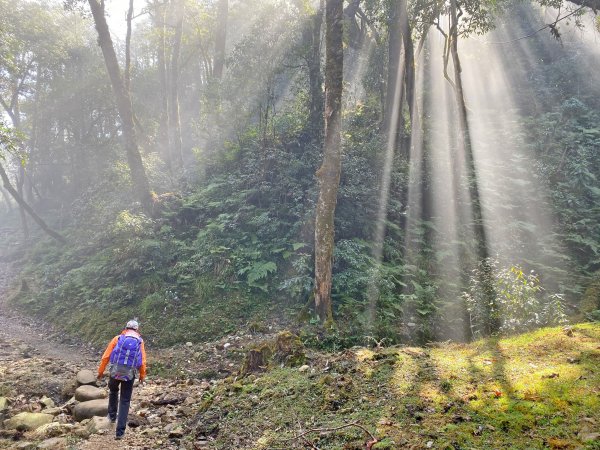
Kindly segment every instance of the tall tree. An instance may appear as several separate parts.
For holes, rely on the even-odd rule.
[[[320,0],[319,6],[312,18],[312,27],[309,28],[310,50],[308,61],[309,73],[309,88],[310,94],[309,117],[309,123],[313,134],[316,138],[318,143],[322,141],[323,123],[323,78],[321,70],[321,32],[324,10],[324,0]]]
[[[316,174],[319,187],[319,194],[316,208],[315,229],[315,309],[321,321],[326,324],[332,323],[332,303],[331,299],[332,277],[332,268],[334,244],[334,218],[341,172],[341,123],[343,80],[343,0],[326,0],[326,57],[325,80],[325,141],[322,164]]]
[[[132,104],[130,94],[125,87],[105,16],[104,1],[88,0],[99,37],[98,42],[101,48],[115,97],[118,111],[122,124],[122,130],[125,143],[125,149],[132,180],[134,192],[146,211],[151,211],[152,198],[149,184],[143,164],[136,137]]]
[[[172,162],[176,164],[178,170],[183,169],[182,143],[179,100],[180,61],[184,15],[184,0],[174,0],[173,5],[173,13],[175,32],[173,38],[173,43],[171,53],[169,80],[169,123],[170,139],[169,139],[172,158]]]
[[[228,14],[229,5],[228,0],[219,0],[217,8],[216,29],[215,38],[213,73],[213,77],[218,80],[221,80],[223,73],[225,58],[227,34]]]
[[[399,141],[404,125],[404,119],[402,113],[404,98],[404,76],[405,66],[402,60],[402,38],[401,25],[402,21],[400,13],[399,1],[393,0],[390,5],[390,10],[388,28],[388,67],[384,113],[384,138],[388,140],[388,145],[395,149]]]
[[[160,103],[160,107],[157,142],[160,153],[167,163],[172,176],[172,166],[169,145],[169,102],[167,72],[166,28],[166,0],[155,0],[152,4],[152,11],[153,25],[157,39],[157,57],[156,62],[158,71]]]
[[[414,86],[415,71],[414,66],[414,49],[409,22],[407,7],[407,0],[394,0],[390,5],[390,15],[388,27],[388,63],[387,86],[384,114],[384,135],[386,139],[391,140],[390,144],[394,149],[400,145],[405,124],[403,110],[405,102],[408,108],[411,120],[413,118]],[[408,153],[408,148],[404,148],[404,152]]]
[[[132,25],[133,16],[134,8],[134,0],[129,0],[129,4],[126,21],[127,25],[126,36],[125,59],[125,72],[124,76],[125,88],[130,93],[131,69],[131,47]]]

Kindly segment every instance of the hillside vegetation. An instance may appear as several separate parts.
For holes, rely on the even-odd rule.
[[[114,61],[108,65],[97,43],[108,46],[82,2],[66,2],[67,7],[45,8],[38,1],[0,2],[2,40],[11,44],[0,52],[0,95],[6,107],[0,130],[0,161],[7,175],[0,192],[0,253],[23,273],[15,277],[9,304],[99,344],[128,318],[137,315],[154,345],[213,339],[239,329],[288,324],[318,336],[315,294],[323,265],[316,257],[320,250],[332,251],[323,260],[332,281],[324,298],[332,307],[334,329],[325,345],[347,347],[374,339],[392,343],[422,343],[448,339],[467,341],[487,334],[520,332],[573,320],[596,320],[600,314],[596,285],[600,263],[599,75],[593,11],[566,5],[552,26],[535,4],[468,2],[469,19],[459,14],[457,27],[435,27],[452,6],[443,1],[432,10],[419,2],[399,12],[397,1],[336,2],[343,10],[339,57],[344,60],[338,153],[340,168],[336,198],[327,205],[333,233],[328,244],[315,241],[323,158],[329,154],[323,120],[325,72],[342,68],[325,59],[326,12],[315,4],[279,1],[151,3],[134,20],[130,41],[121,41],[113,28]],[[444,70],[443,44],[453,32],[460,44],[454,65],[462,58],[466,105]],[[408,70],[402,81],[403,95],[393,95],[400,50],[414,53],[415,84]],[[45,237],[14,197],[22,197],[57,235]],[[118,97],[106,67],[121,67],[127,102]],[[181,27],[165,26],[158,17],[177,18],[183,7]],[[111,4],[93,20],[119,15]],[[458,110],[468,113],[471,130],[457,118]],[[408,32],[389,19],[403,16]],[[495,45],[515,38],[519,45]],[[389,123],[395,106],[398,124]]]

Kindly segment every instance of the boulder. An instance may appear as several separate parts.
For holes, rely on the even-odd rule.
[[[52,399],[45,396],[44,396],[39,401],[43,408],[53,408],[56,406],[53,400]]]
[[[96,399],[98,400],[93,400],[82,402],[76,405],[73,409],[73,415],[76,421],[80,421],[91,418],[95,416],[106,416],[108,413],[108,399]]]
[[[105,390],[91,385],[81,385],[76,389],[75,394],[75,399],[78,401],[83,402],[91,400],[103,399],[107,397],[107,394]]]
[[[107,417],[93,416],[86,426],[86,430],[91,434],[95,434],[107,430],[111,429],[111,423],[109,418]]]
[[[90,435],[90,434],[86,427],[80,424],[77,424],[72,430],[72,434],[80,438],[87,439]]]
[[[59,407],[54,407],[52,408],[47,408],[43,410],[44,413],[49,414],[56,416],[62,413],[64,411]]]
[[[26,430],[34,430],[53,421],[54,417],[50,414],[40,413],[22,412],[4,422],[5,428],[9,429]]]
[[[44,439],[53,437],[57,437],[67,433],[69,428],[62,424],[58,422],[51,422],[37,428],[33,434],[34,437],[38,439]]]
[[[90,370],[84,369],[85,370],[81,370],[77,373],[76,380],[78,385],[96,385],[97,378],[95,373]]]

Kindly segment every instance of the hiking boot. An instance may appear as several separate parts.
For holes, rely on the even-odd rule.
[[[111,424],[115,424],[116,422],[116,418],[111,418],[109,414],[107,417],[109,420]]]
[[[124,437],[124,435],[116,435],[115,440],[122,440]]]

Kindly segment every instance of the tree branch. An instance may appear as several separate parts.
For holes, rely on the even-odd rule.
[[[39,217],[12,186],[9,179],[7,174],[0,163],[0,178],[2,179],[4,187],[11,195],[15,200],[32,218],[46,233],[61,243],[66,244],[66,239],[61,235],[55,231],[48,227],[44,220]]]
[[[583,9],[587,7],[592,7],[587,5],[583,5],[573,11],[567,15],[562,17],[558,17],[554,22],[547,24],[533,32],[527,35],[511,40],[507,41],[493,42],[484,42],[487,44],[500,45],[513,43],[522,40],[532,37],[542,31],[548,28],[552,30],[556,30],[556,26],[559,22],[572,16],[583,10]],[[596,0],[595,3],[598,3],[600,7],[600,0]]]

